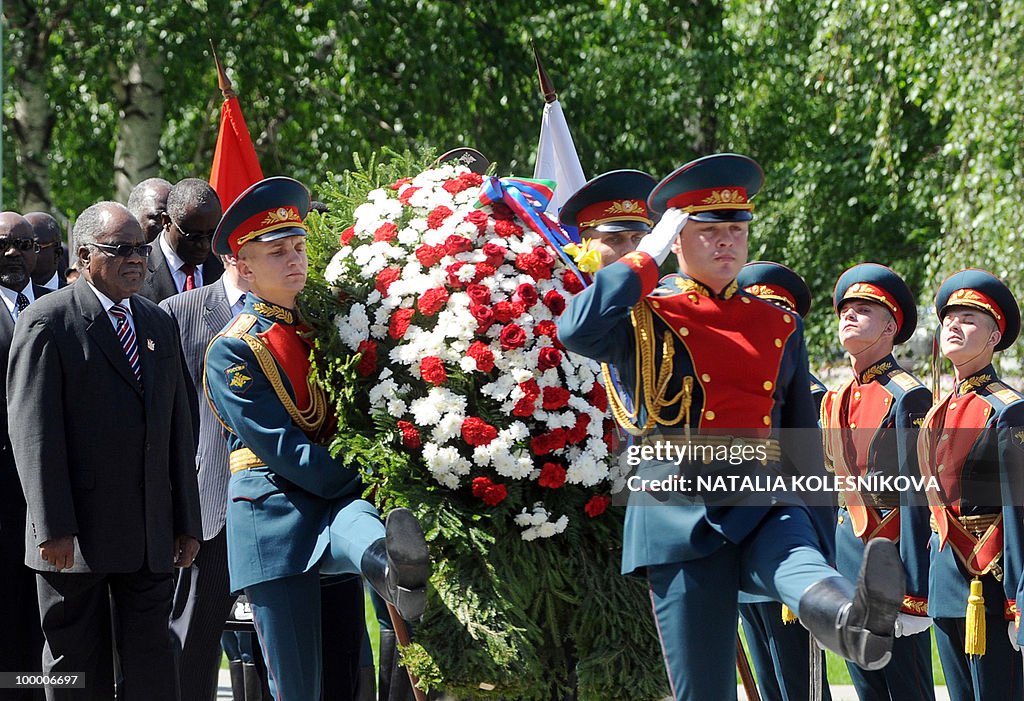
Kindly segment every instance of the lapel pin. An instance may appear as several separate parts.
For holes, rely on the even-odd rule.
[[[147,339],[147,347],[150,352],[155,351],[155,342],[151,339]]]

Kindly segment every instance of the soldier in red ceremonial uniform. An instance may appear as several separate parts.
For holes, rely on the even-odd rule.
[[[733,665],[739,592],[784,602],[823,645],[869,669],[888,663],[897,610],[904,596],[904,579],[897,549],[881,538],[869,543],[856,586],[831,567],[832,511],[823,504],[814,506],[809,495],[785,488],[790,477],[825,474],[819,431],[811,394],[802,320],[794,314],[739,290],[735,278],[746,261],[751,199],[763,182],[762,170],[751,158],[720,153],[688,163],[662,181],[648,198],[648,209],[665,215],[634,251],[595,273],[593,284],[574,297],[558,322],[559,338],[573,352],[615,365],[630,397],[611,397],[613,413],[622,426],[642,439],[638,472],[631,477],[623,544],[623,573],[646,576],[674,698],[719,701],[737,697]],[[680,253],[681,273],[658,282],[658,269],[675,243]],[[777,486],[718,490],[714,485],[732,480]],[[677,458],[648,457],[669,450]]]
[[[1018,587],[1024,562],[1024,500],[1019,486],[1024,474],[1024,397],[1001,381],[992,364],[993,354],[1011,346],[1020,332],[1020,313],[1015,298],[1000,280],[986,271],[970,269],[953,274],[941,285],[934,304],[941,323],[940,352],[954,364],[956,385],[927,414],[917,443],[921,475],[935,478],[938,488],[927,492],[931,521],[928,614],[934,619],[937,646],[950,697],[956,701],[1024,699],[1021,656],[1015,652],[1017,633],[1014,623]]]
[[[326,446],[336,423],[324,389],[311,378],[309,333],[296,308],[296,300],[306,281],[307,266],[304,219],[311,203],[305,186],[289,178],[277,177],[260,181],[244,192],[226,212],[213,238],[215,253],[236,255],[239,273],[251,287],[242,311],[212,342],[206,356],[205,385],[211,406],[224,426],[230,448],[227,523],[228,565],[232,590],[247,594],[268,668],[272,692],[279,701],[318,701],[321,695],[320,575],[359,574],[408,621],[418,619],[423,611],[429,566],[425,541],[416,519],[407,509],[394,509],[382,525],[376,507],[362,499],[358,467],[331,456]]]
[[[894,346],[910,339],[917,325],[915,297],[901,277],[886,266],[865,262],[842,273],[834,290],[833,303],[838,319],[838,338],[851,359],[854,377],[838,390],[827,393],[820,411],[826,457],[838,477],[889,477],[919,475],[916,448],[917,429],[931,405],[931,392],[901,366],[893,355]],[[927,616],[928,553],[919,545],[928,538],[928,510],[911,492],[882,487],[871,490],[848,489],[840,494],[836,530],[837,568],[846,576],[853,576],[862,564],[865,543],[878,536],[900,543],[901,555],[907,574],[907,594],[897,620],[897,638],[893,647],[893,660],[884,670],[866,671],[848,662],[849,673],[860,698],[899,701],[934,700],[930,638],[927,632],[932,620]],[[901,533],[916,533],[917,537],[901,537]]]

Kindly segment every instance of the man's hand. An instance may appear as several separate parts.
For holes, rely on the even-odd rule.
[[[175,537],[174,562],[175,567],[183,568],[187,568],[191,566],[199,550],[200,544],[198,540],[188,535],[180,535]]]
[[[39,546],[40,555],[42,559],[54,566],[58,570],[69,569],[73,567],[75,561],[74,550],[74,536],[68,535],[46,541]]]
[[[917,616],[899,612],[895,624],[895,637],[904,637],[921,633],[927,631],[932,624],[933,619],[927,616]]]
[[[672,246],[688,219],[689,214],[677,208],[670,208],[663,214],[661,219],[651,232],[642,238],[635,250],[649,254],[659,266],[665,261]]]

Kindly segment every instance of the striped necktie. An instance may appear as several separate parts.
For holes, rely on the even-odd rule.
[[[142,379],[139,353],[134,330],[128,320],[128,309],[120,304],[115,304],[110,308],[110,312],[118,321],[116,332],[136,379],[141,383]]]

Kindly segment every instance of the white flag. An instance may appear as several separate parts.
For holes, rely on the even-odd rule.
[[[558,100],[545,104],[533,178],[554,180],[556,184],[553,198],[548,208],[548,214],[556,218],[561,206],[587,182],[563,112]]]

